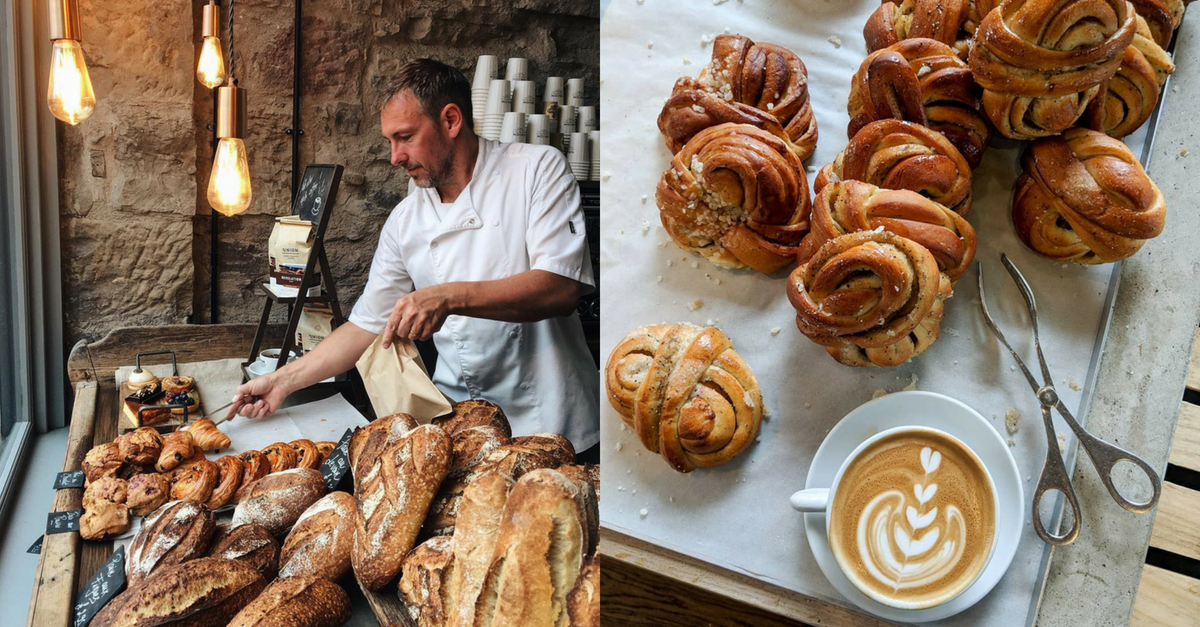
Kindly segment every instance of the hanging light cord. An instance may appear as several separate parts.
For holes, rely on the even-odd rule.
[[[230,80],[233,81],[235,59],[234,38],[233,34],[234,30],[234,0],[229,0],[228,13],[228,31],[229,53],[229,72]]]

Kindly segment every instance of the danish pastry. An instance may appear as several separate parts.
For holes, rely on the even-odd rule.
[[[244,470],[242,462],[235,456],[227,455],[218,459],[215,463],[218,469],[218,482],[214,487],[209,498],[205,503],[210,510],[215,510],[229,502],[234,496],[241,484]]]
[[[192,457],[196,450],[191,432],[177,430],[164,436],[162,450],[154,468],[160,472],[168,472],[179,466],[183,461]]]
[[[319,452],[314,442],[307,439],[299,439],[288,443],[295,450],[297,458],[295,467],[318,469],[322,460]]]
[[[267,459],[270,463],[272,473],[291,469],[297,467],[298,457],[296,450],[287,443],[281,442],[277,442],[262,450]]]
[[[172,486],[171,496],[175,500],[192,500],[203,504],[208,502],[220,477],[220,470],[216,464],[206,460],[193,462]]]

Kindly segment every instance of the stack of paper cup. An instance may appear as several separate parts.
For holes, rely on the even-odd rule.
[[[509,81],[500,78],[490,81],[485,113],[483,117],[482,129],[480,134],[487,139],[494,140],[499,138],[505,114],[511,111],[511,97]]]
[[[478,59],[472,86],[471,96],[472,100],[472,112],[476,134],[482,134],[483,120],[486,109],[489,85],[491,81],[497,78],[498,70],[498,57],[490,55],[481,55]]]
[[[550,139],[549,116],[542,114],[534,114],[527,116],[527,121],[526,142],[531,144],[546,145],[550,145]]]
[[[509,112],[504,114],[499,139],[500,143],[524,143],[526,134],[525,127],[525,114],[521,112]]]
[[[570,78],[566,84],[566,91],[565,96],[566,100],[565,105],[578,107],[583,106],[583,96],[584,86],[582,78]]]
[[[577,128],[578,132],[589,132],[598,130],[598,123],[597,108],[594,106],[584,106],[578,108],[578,119]]]
[[[515,86],[513,91],[512,110],[527,115],[537,114],[536,85],[535,81],[523,80],[515,81]]]
[[[565,97],[565,82],[563,77],[548,77],[547,79],[545,91],[543,95],[543,102],[553,102],[560,105],[566,104]]]
[[[578,108],[570,105],[565,105],[560,108],[559,123],[559,132],[565,135],[569,135],[577,131],[578,112]]]
[[[516,81],[523,81],[528,79],[528,59],[524,58],[515,57],[508,59],[506,67],[505,77],[510,83],[510,93],[515,87]]]
[[[576,180],[588,180],[590,162],[589,157],[589,148],[588,135],[585,133],[571,133],[567,154],[569,163]]]
[[[588,140],[591,164],[590,177],[592,181],[600,181],[600,151],[599,147],[600,137],[600,131],[596,130],[588,131]]]

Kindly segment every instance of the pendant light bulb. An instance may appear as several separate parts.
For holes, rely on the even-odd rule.
[[[49,28],[53,45],[50,63],[51,67],[48,84],[48,103],[51,113],[59,120],[75,125],[87,118],[93,113],[96,101],[80,42],[81,37],[77,7],[74,0],[49,0]]]
[[[235,86],[233,78],[227,84],[217,89],[217,136],[219,140],[214,159],[206,197],[213,209],[227,216],[232,216],[247,210],[252,198],[250,177],[246,147],[243,140],[245,112],[245,91]]]
[[[203,42],[197,66],[197,77],[200,82],[210,89],[218,87],[224,80],[226,76],[226,70],[220,42],[217,33],[219,19],[218,8],[215,3],[211,2],[204,6],[202,25],[202,32]]]

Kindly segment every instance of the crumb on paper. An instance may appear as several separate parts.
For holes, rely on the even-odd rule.
[[[768,408],[764,406],[763,408],[763,412],[762,413],[764,417],[769,417],[771,414],[771,410]]]
[[[622,423],[621,423],[620,427],[621,431],[627,431],[627,428],[626,424]]]
[[[1009,407],[1006,411],[1005,418],[1005,423],[1006,431],[1011,435],[1016,433],[1019,429],[1019,425],[1018,423],[1020,415],[1017,409],[1013,407]]]
[[[708,34],[701,34],[700,38],[700,42],[702,47],[706,46],[714,40],[715,36]]]
[[[671,266],[673,265],[673,260],[669,259],[666,261],[666,265],[670,267]]]
[[[1071,389],[1075,391],[1079,391],[1081,388],[1079,384],[1075,381],[1072,379],[1071,381],[1070,379],[1068,384],[1070,388]]]
[[[623,448],[623,443],[619,442],[615,445],[616,452],[617,451],[621,451]]]
[[[637,490],[635,489],[631,491],[631,495],[636,496],[637,494]]]
[[[1012,437],[1007,440],[1007,446],[1011,448],[1015,446],[1015,441]]]
[[[643,235],[647,235],[650,228],[650,225],[648,221],[643,219],[642,224],[642,231]]]
[[[626,472],[627,475],[631,475],[631,469],[627,469]]]
[[[691,267],[694,268],[698,268],[698,261],[694,260],[693,259],[690,263]]]
[[[688,57],[684,57],[683,60],[683,64],[686,65],[691,65],[692,63],[691,59]]]
[[[872,399],[877,399],[882,397],[888,394],[888,390],[881,388],[877,388],[872,394]]]
[[[646,204],[648,201],[648,195],[642,195],[641,198],[641,202],[642,204]]]
[[[713,7],[714,6],[719,6],[729,1],[727,0],[712,0]]]
[[[1057,438],[1059,446],[1060,451],[1066,448],[1067,444],[1067,436],[1064,432],[1059,434],[1057,434]]]
[[[601,176],[602,183],[603,182],[607,182],[611,177],[612,176],[610,172],[604,172]]]
[[[648,509],[644,508],[640,509],[639,514],[641,518],[645,518],[647,517],[649,513]]]
[[[833,35],[828,38],[829,43],[833,44],[835,48],[840,48],[842,44],[840,37]]]
[[[770,328],[770,333],[773,337],[774,336],[778,335],[781,331],[781,327],[777,326]]]
[[[815,173],[819,171],[818,167],[814,165],[808,165],[807,167],[806,165],[807,172],[811,173]]]
[[[807,401],[803,404],[806,409],[811,408],[811,403]]]
[[[703,307],[703,300],[698,299],[688,304],[689,311],[695,311]]]
[[[617,488],[617,490],[623,492],[626,490],[624,486],[622,485],[618,485]]]
[[[625,233],[625,231],[623,229],[619,231],[619,234],[623,236]]]
[[[1180,156],[1183,157],[1187,157],[1189,153],[1190,152],[1186,149],[1185,149],[1181,151]]]
[[[647,44],[647,49],[653,49],[654,44],[653,41],[648,41]]]
[[[912,391],[917,389],[917,385],[919,382],[919,376],[915,372],[911,375],[910,382],[901,391]]]
[[[657,283],[661,283],[663,280],[663,276],[661,275],[657,275],[656,277],[656,281]]]

